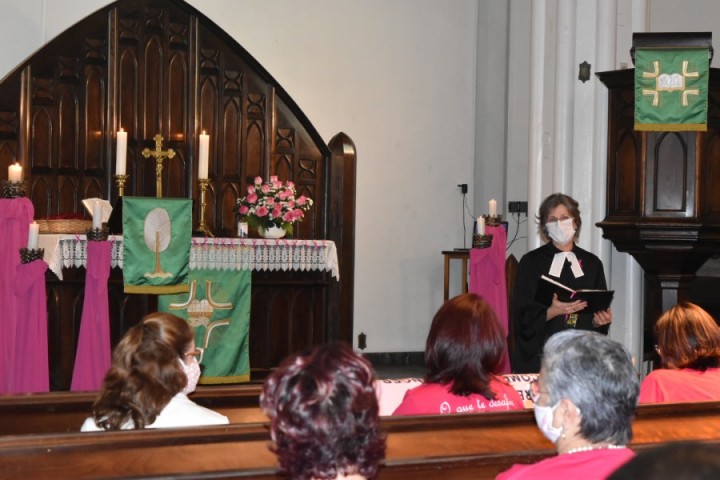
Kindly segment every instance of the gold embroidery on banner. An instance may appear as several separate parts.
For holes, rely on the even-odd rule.
[[[678,91],[682,92],[681,99],[681,103],[683,107],[689,106],[688,95],[698,95],[701,93],[696,89],[686,89],[686,78],[695,78],[699,77],[699,72],[688,72],[688,68],[689,62],[686,60],[682,62],[682,74],[678,73],[660,73],[660,61],[653,61],[653,72],[642,71],[643,78],[655,78],[655,82],[656,86],[655,90],[649,89],[642,89],[642,94],[646,96],[652,96],[652,106],[657,107],[659,103],[659,92],[664,91],[669,92]]]
[[[568,315],[566,319],[566,325],[571,328],[575,328],[577,323],[578,318],[578,314],[577,313],[573,313],[573,314]]]

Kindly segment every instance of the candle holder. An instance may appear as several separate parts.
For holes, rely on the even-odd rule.
[[[42,260],[44,257],[44,248],[38,248],[32,249],[24,248],[20,248],[19,251],[20,253],[21,263],[24,264],[30,263],[35,260]]]
[[[208,237],[215,237],[205,221],[206,195],[207,188],[210,180],[201,178],[198,181],[200,188],[200,212],[199,210],[200,223],[196,230],[197,233],[203,236]]]
[[[473,239],[472,248],[476,248],[480,249],[489,248],[492,244],[493,234],[474,234]]]
[[[17,182],[11,182],[7,180],[3,180],[3,198],[16,198],[25,196],[25,184],[23,181]]]
[[[115,175],[115,180],[118,192],[118,196],[123,198],[124,194],[125,186],[128,176],[129,175]]]
[[[104,223],[101,228],[92,228],[86,231],[87,241],[107,241],[108,237],[108,230],[107,225],[108,224]]]
[[[488,226],[500,226],[502,222],[502,215],[483,215],[483,216],[485,220],[485,224]]]

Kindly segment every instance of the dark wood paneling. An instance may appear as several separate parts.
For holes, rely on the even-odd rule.
[[[342,283],[323,273],[263,273],[254,276],[250,347],[253,376],[263,376],[290,352],[331,339],[352,340],[352,283],[354,274],[355,150],[334,155],[299,108],[272,76],[229,35],[191,6],[179,0],[122,0],[97,11],[51,41],[7,76],[0,85],[0,171],[16,160],[22,162],[37,218],[60,214],[84,214],[81,199],[96,196],[115,201],[115,132],[122,127],[128,134],[126,195],[156,196],[156,160],[142,157],[143,148],[155,149],[154,135],[164,136],[163,149],[172,148],[177,154],[165,162],[162,174],[163,197],[198,198],[197,172],[198,136],[204,129],[211,137],[206,222],[217,235],[236,235],[235,203],[256,175],[294,181],[299,192],[314,199],[314,207],[292,233],[295,238],[332,239],[338,247]],[[84,271],[67,270],[64,283],[52,278],[47,282],[53,389],[69,387],[82,302]],[[123,295],[119,272],[113,272],[110,285],[112,343],[156,303],[152,297]],[[193,213],[193,225],[198,225],[197,201]],[[344,146],[353,142],[345,135]]]
[[[708,125],[708,132],[641,132],[633,130],[634,114],[634,69],[617,71],[598,73],[599,78],[609,88],[607,210],[605,219],[597,225],[603,229],[604,237],[610,239],[619,251],[631,254],[643,268],[645,275],[644,328],[646,357],[652,356],[652,327],[661,313],[679,301],[698,297],[693,292],[696,271],[708,258],[720,251],[720,101],[720,70],[710,69]]]

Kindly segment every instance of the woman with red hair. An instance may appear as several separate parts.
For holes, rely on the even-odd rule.
[[[661,368],[650,373],[641,384],[639,403],[682,402],[720,400],[720,328],[712,317],[702,308],[692,303],[684,302],[671,308],[660,316],[655,326],[655,331],[657,340],[656,351],[660,358]]]
[[[515,410],[525,408],[517,391],[500,376],[494,374],[501,362],[506,349],[506,341],[504,331],[490,305],[474,293],[466,293],[450,299],[439,309],[434,318],[426,341],[425,358],[426,373],[423,385],[408,391],[393,415],[405,415],[470,413]]]
[[[370,362],[355,353],[349,345],[337,342],[313,348],[302,354],[290,357],[266,380],[260,399],[260,406],[270,419],[271,448],[277,456],[281,471],[294,480],[329,479],[361,480],[375,477],[380,463],[385,453],[385,437],[380,428],[379,407],[374,388],[374,375]]]

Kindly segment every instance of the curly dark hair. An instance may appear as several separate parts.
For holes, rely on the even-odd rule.
[[[385,436],[380,431],[379,408],[374,386],[374,373],[369,362],[353,352],[351,347],[343,343],[333,342],[289,358],[265,381],[260,399],[260,406],[270,419],[271,449],[277,455],[281,470],[295,480],[332,479],[339,475],[359,474],[367,478],[373,478],[385,453]]]
[[[490,400],[495,399],[495,394],[490,388],[490,380],[493,373],[499,366],[506,349],[505,334],[492,307],[475,293],[467,293],[456,296],[444,303],[434,316],[426,342],[425,357],[426,370],[425,383],[453,384],[450,389],[453,394],[464,396],[477,393]]]
[[[111,366],[105,376],[101,390],[93,405],[93,418],[98,426],[106,430],[117,430],[130,427],[140,430],[153,423],[157,416],[173,397],[187,385],[187,378],[178,359],[191,346],[194,336],[192,329],[185,320],[169,313],[156,312],[145,316],[140,323],[129,329],[113,351]]]
[[[720,328],[712,316],[699,306],[689,302],[681,302],[668,310],[661,315],[654,327],[657,339],[658,352],[663,368],[676,369],[686,368],[702,371],[712,368],[720,368]]]

